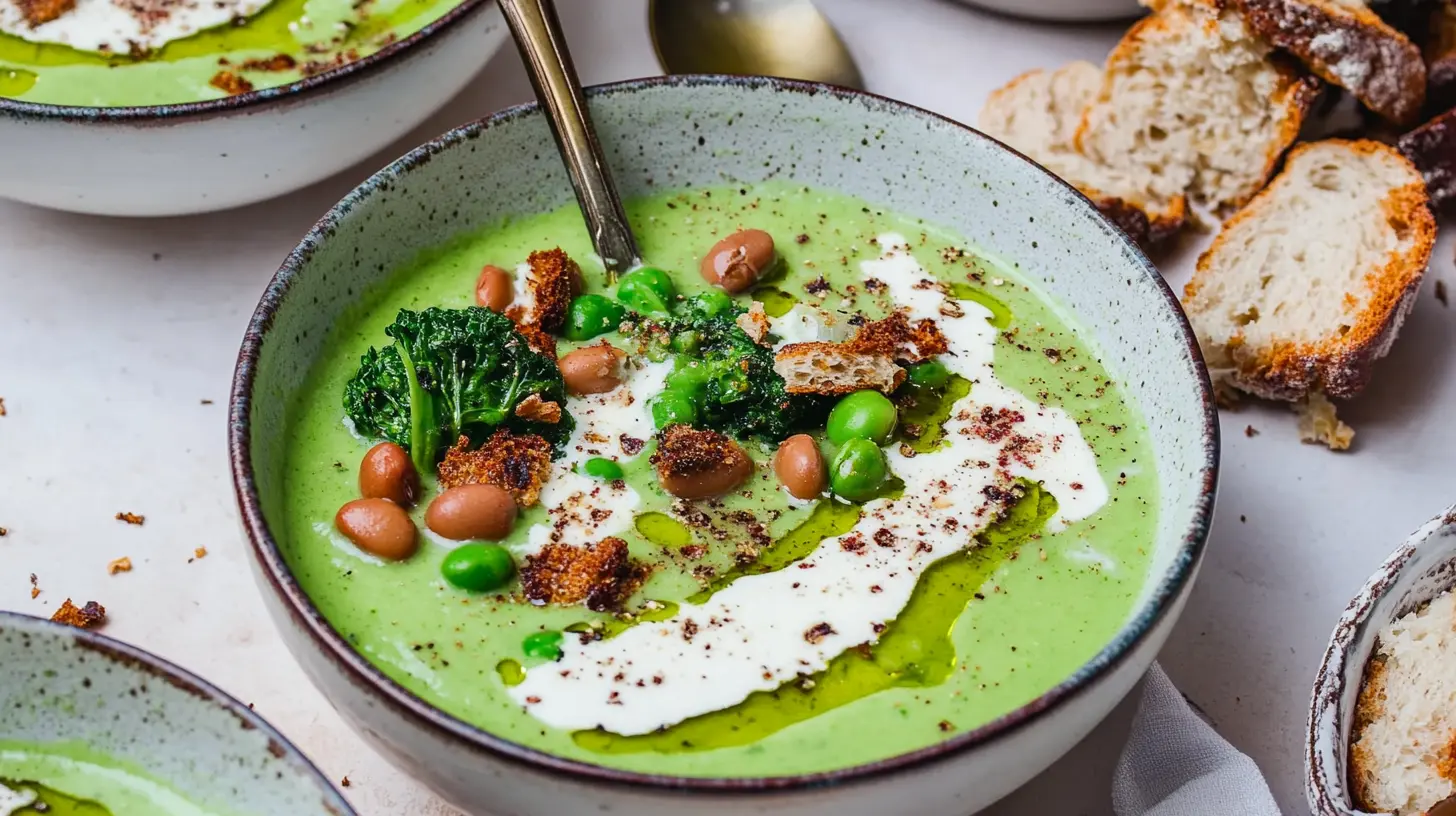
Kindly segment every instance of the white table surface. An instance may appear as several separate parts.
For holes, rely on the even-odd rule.
[[[224,214],[151,221],[113,220],[53,213],[0,201],[0,394],[9,413],[0,419],[0,527],[0,608],[47,616],[66,598],[102,601],[112,618],[105,632],[174,659],[255,706],[337,781],[349,777],[348,797],[363,815],[455,813],[387,764],[351,733],[304,677],[277,638],[254,586],[234,509],[225,457],[225,398],[245,322],[277,264],[316,218],[375,167],[441,130],[532,95],[514,51],[507,48],[444,112],[364,166],[278,201]],[[1393,355],[1379,370],[1372,393],[1350,406],[1346,417],[1360,432],[1355,451],[1341,456],[1297,442],[1292,414],[1273,406],[1224,415],[1224,467],[1217,518],[1206,562],[1190,603],[1161,660],[1172,677],[1229,740],[1258,760],[1286,813],[1306,812],[1302,791],[1302,737],[1310,685],[1332,625],[1350,596],[1404,535],[1456,499],[1456,477],[1442,453],[1456,450],[1456,381],[1443,377],[1456,366],[1456,317],[1433,298],[1432,280],[1452,277],[1451,244],[1441,242],[1425,289]],[[825,0],[875,90],[972,123],[988,91],[1024,70],[1080,58],[1099,60],[1118,36],[1118,27],[1062,27],[1011,21],[936,0]],[[1131,714],[1130,702],[1048,773],[989,812],[995,816],[1100,816],[1110,813],[1110,774]],[[561,0],[578,67],[590,83],[659,73],[645,31],[644,0]],[[1161,261],[1170,283],[1182,286],[1201,237]],[[109,577],[106,563],[129,555],[134,571]],[[141,528],[113,520],[119,510],[147,516]],[[31,572],[43,593],[31,599]],[[198,546],[209,555],[189,564]]]

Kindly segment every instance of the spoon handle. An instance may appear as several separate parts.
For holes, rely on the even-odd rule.
[[[640,264],[640,254],[590,120],[582,90],[552,0],[498,0],[525,62],[539,100],[547,111],[550,124],[588,226],[593,243],[607,270],[609,284],[614,283],[617,275]]]

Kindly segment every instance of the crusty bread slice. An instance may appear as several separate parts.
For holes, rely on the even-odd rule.
[[[1420,49],[1405,36],[1374,13],[1363,0],[1222,0],[1242,14],[1252,32],[1272,45],[1289,51],[1320,77],[1347,90],[1371,110],[1396,123],[1409,125],[1418,120],[1424,103],[1426,83],[1425,65]]]
[[[1387,625],[1379,634],[1360,692],[1351,739],[1349,776],[1355,803],[1365,812],[1417,816],[1456,792],[1456,677],[1456,596],[1448,592]]]
[[[1074,141],[1080,152],[1098,163],[1129,168],[1131,176],[1146,183],[1150,198],[1165,200],[1187,193],[1193,201],[1224,210],[1239,206],[1260,190],[1297,134],[1318,92],[1318,82],[1291,63],[1276,57],[1267,45],[1249,35],[1238,12],[1217,9],[1213,0],[1186,0],[1164,3],[1156,13],[1136,23],[1109,56],[1102,87],[1085,112]]]
[[[868,389],[891,393],[903,383],[907,373],[887,354],[857,352],[847,344],[815,341],[789,344],[776,351],[774,369],[785,380],[786,392],[793,394],[841,395]]]
[[[1089,160],[1076,149],[1073,141],[1085,109],[1102,87],[1102,70],[1089,62],[1076,61],[1054,71],[1036,70],[1022,74],[991,94],[979,117],[978,126],[985,133],[1004,142],[1050,170],[1085,194],[1102,212],[1140,244],[1152,244],[1175,233],[1186,219],[1186,198],[1181,194],[1164,199],[1148,195],[1147,179],[1139,180],[1113,166]]]
[[[1266,398],[1294,401],[1319,392],[1339,399],[1354,396],[1368,383],[1372,364],[1388,352],[1418,289],[1429,259],[1436,229],[1424,184],[1415,168],[1392,147],[1372,141],[1329,140],[1296,146],[1279,176],[1227,224],[1201,258],[1182,298],[1212,375],[1239,389]]]
[[[1399,149],[1417,168],[1425,180],[1430,197],[1434,205],[1441,207],[1456,199],[1456,109],[1451,109],[1400,137],[1397,143]]]

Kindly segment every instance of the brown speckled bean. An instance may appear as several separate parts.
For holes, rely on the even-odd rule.
[[[753,474],[754,464],[745,454],[727,457],[716,469],[677,475],[659,471],[659,481],[665,491],[678,498],[692,500],[711,498],[727,494],[748,480]]]
[[[402,507],[384,498],[365,498],[352,501],[340,508],[335,518],[335,528],[363,551],[388,560],[404,560],[413,555],[418,547],[417,529],[413,521]]]
[[[626,356],[623,352],[606,343],[601,343],[574,350],[560,359],[559,366],[566,386],[572,394],[583,395],[610,392],[621,384],[621,365]]]
[[[751,229],[737,232],[724,238],[714,245],[702,260],[699,270],[702,276],[709,284],[721,286],[728,293],[739,293],[750,289],[761,275],[773,265],[776,256],[773,238],[766,231]]]
[[[411,459],[402,447],[392,442],[382,442],[370,449],[361,462],[358,479],[360,494],[365,498],[387,499],[402,507],[410,507],[420,494],[420,479]]]
[[[497,313],[503,313],[514,300],[514,280],[510,273],[499,267],[487,264],[482,270],[478,278],[476,288],[476,303]]]
[[[816,441],[808,434],[798,434],[782,441],[773,458],[774,473],[792,496],[802,500],[818,498],[825,488],[827,477],[825,461]]]
[[[474,539],[499,540],[509,535],[517,518],[517,506],[510,493],[499,487],[487,484],[467,484],[448,489],[437,496],[430,504],[426,512],[425,521],[429,529],[445,538],[458,541]]]

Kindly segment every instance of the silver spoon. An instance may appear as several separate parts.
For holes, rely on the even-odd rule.
[[[669,74],[710,73],[766,75],[828,83],[861,89],[864,83],[856,63],[834,28],[810,0],[651,0],[649,11],[651,34],[660,63]]]
[[[525,63],[538,99],[547,112],[550,125],[574,188],[593,243],[606,268],[608,285],[614,284],[619,274],[641,264],[640,255],[587,110],[585,99],[552,0],[498,0]]]

